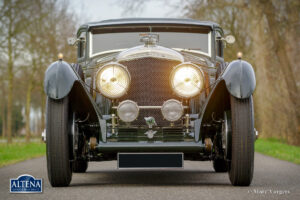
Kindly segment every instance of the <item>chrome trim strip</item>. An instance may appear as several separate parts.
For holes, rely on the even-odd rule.
[[[208,56],[211,57],[212,56],[211,51],[211,37],[212,31],[210,31],[208,35]]]
[[[89,57],[92,57],[92,34],[93,33],[89,32]]]

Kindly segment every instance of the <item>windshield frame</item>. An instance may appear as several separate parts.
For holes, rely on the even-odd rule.
[[[98,57],[96,56],[106,55],[109,53],[121,52],[122,51],[128,49],[133,47],[131,47],[118,49],[114,49],[105,51],[102,51],[92,54],[93,43],[92,38],[93,32],[92,34],[93,29],[88,31],[88,40],[89,42],[87,43],[88,47],[89,48],[87,48],[89,52],[88,53],[89,58]],[[212,33],[213,31],[209,28],[211,27],[202,27],[204,26],[198,28],[202,28],[208,32],[208,52],[204,52],[199,50],[188,49],[182,48],[170,48],[178,51],[183,50],[192,52],[193,53],[197,53],[201,55],[208,56],[206,57],[212,58]],[[158,33],[159,35],[159,31],[155,31]],[[94,33],[97,34],[102,34],[100,33]],[[177,27],[180,28],[180,26]],[[138,46],[140,45],[135,45]],[[155,26],[154,24],[153,26]],[[193,27],[192,25],[191,27]],[[134,32],[133,30],[132,32]],[[199,34],[201,34],[200,32]],[[162,44],[161,46],[163,46]],[[188,32],[187,33],[188,35]]]

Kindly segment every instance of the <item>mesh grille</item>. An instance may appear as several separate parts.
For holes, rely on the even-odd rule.
[[[155,58],[143,58],[134,60],[122,62],[121,64],[125,65],[130,73],[131,77],[131,84],[128,93],[119,100],[122,101],[128,99],[132,100],[138,103],[139,106],[161,106],[163,102],[169,99],[177,99],[170,86],[169,81],[169,77],[172,70],[174,66],[178,65],[181,62],[161,59]],[[170,123],[162,118],[161,109],[150,109],[152,110],[141,109],[139,115],[138,119],[131,124],[138,125],[145,125],[144,117],[150,116],[154,117],[158,125],[164,126]]]

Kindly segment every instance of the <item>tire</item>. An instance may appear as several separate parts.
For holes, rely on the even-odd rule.
[[[88,162],[86,161],[80,160],[76,160],[78,161],[74,161],[72,164],[72,168],[73,172],[78,173],[82,173],[86,172],[86,171],[88,167]]]
[[[231,162],[229,172],[229,177],[232,185],[237,186],[250,186],[253,177],[254,159],[254,116],[252,96],[246,99],[238,99],[232,96],[230,98],[231,105],[232,135],[232,139]]]
[[[69,158],[69,147],[68,134],[69,128],[68,121],[69,117],[68,110],[68,96],[63,99],[59,100],[54,100],[50,98],[47,99],[47,114],[46,137],[47,165],[48,177],[50,184],[54,187],[60,187],[67,186],[71,183],[72,175],[71,166]]]
[[[213,161],[213,167],[216,173],[217,172],[226,172],[228,171],[228,167],[226,161],[223,159],[217,159]]]

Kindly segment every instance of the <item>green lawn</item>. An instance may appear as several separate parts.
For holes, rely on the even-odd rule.
[[[260,153],[274,157],[279,159],[289,161],[298,164],[300,164],[300,147],[296,146],[289,145],[282,142],[276,139],[267,139],[259,138],[255,143],[255,150]]]
[[[0,143],[0,167],[18,162],[32,158],[33,158],[45,155],[46,150],[46,146],[44,143],[40,142],[32,142],[30,143],[11,143],[13,144]]]

